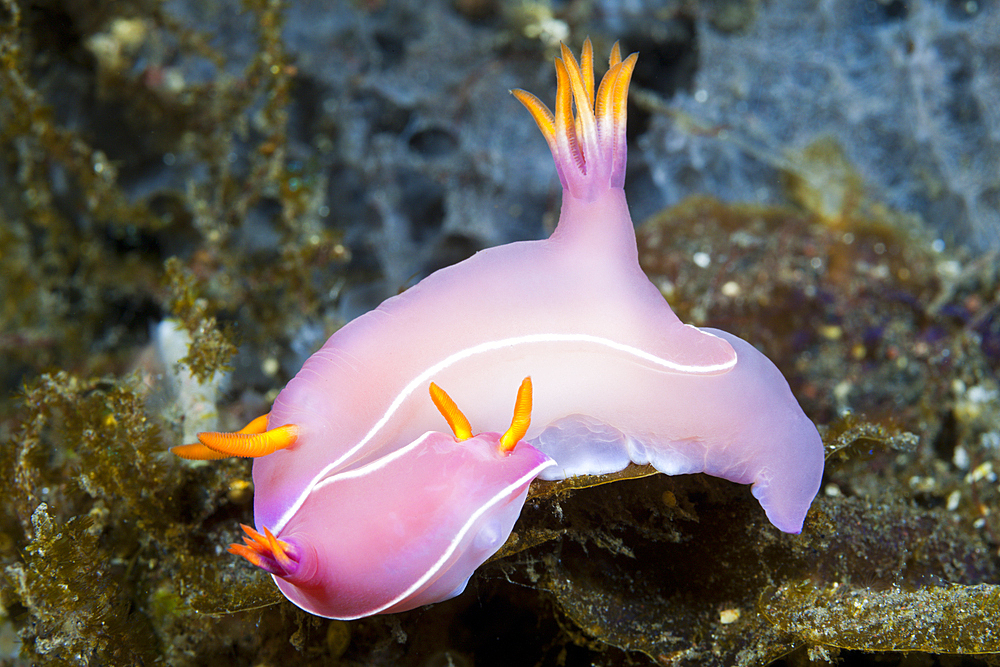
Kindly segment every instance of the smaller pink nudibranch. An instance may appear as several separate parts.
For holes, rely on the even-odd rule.
[[[317,615],[348,620],[379,613],[399,612],[460,595],[473,572],[505,543],[521,510],[531,481],[554,461],[521,439],[530,424],[531,382],[526,377],[518,390],[513,420],[507,432],[473,434],[468,420],[444,391],[431,382],[431,398],[455,433],[429,432],[375,462],[333,474],[318,484],[301,510],[282,528],[280,540],[265,526],[264,535],[245,525],[245,545],[231,545],[230,550],[272,574],[280,590],[298,606]]]
[[[276,397],[270,413],[236,433],[201,433],[197,444],[173,448],[182,457],[254,456],[254,528],[234,551],[272,574],[284,595],[308,612],[344,619],[408,609],[458,595],[474,570],[506,541],[533,479],[616,472],[632,462],[651,465],[667,474],[705,473],[751,486],[768,519],[781,531],[797,533],[818,490],[823,470],[823,447],[815,426],[804,414],[777,368],[751,345],[728,333],[683,324],[639,267],[635,233],[624,195],[627,91],[637,55],[622,59],[616,43],[607,73],[595,91],[592,47],[587,39],[579,64],[565,46],[556,62],[557,94],[554,113],[529,92],[511,91],[531,112],[550,147],[564,191],[559,223],[550,238],[487,249],[462,262],[440,270],[337,331]],[[523,381],[510,428],[508,405],[497,393],[528,375],[535,385]],[[455,435],[438,432],[442,413]],[[488,432],[473,437],[469,421]],[[437,385],[447,386],[454,402]]]

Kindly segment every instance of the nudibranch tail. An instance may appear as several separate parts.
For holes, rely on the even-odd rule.
[[[511,452],[519,441],[523,439],[530,425],[532,402],[532,385],[530,377],[525,377],[519,388],[516,399],[514,413],[511,425],[500,439],[500,451],[506,453]]]
[[[437,385],[431,381],[429,389],[432,400],[439,411],[442,414],[454,433],[456,438],[460,441],[466,440],[473,437],[471,426],[468,420],[448,394]]]
[[[299,555],[293,545],[285,541],[277,539],[265,526],[263,535],[249,526],[240,524],[247,536],[244,539],[245,545],[231,544],[227,552],[243,557],[256,566],[276,576],[287,577],[295,574],[299,566]]]
[[[245,457],[262,457],[281,449],[285,449],[295,443],[298,437],[298,426],[294,424],[287,424],[280,427],[257,433],[241,431],[234,433],[206,432],[197,434],[200,443],[209,449],[228,456]]]
[[[528,109],[550,147],[562,185],[575,198],[592,201],[609,189],[624,187],[626,154],[627,93],[638,54],[632,54],[622,61],[618,42],[614,45],[609,62],[610,69],[603,77],[595,98],[592,45],[589,38],[584,42],[579,65],[566,45],[561,46],[561,58],[556,58],[557,89],[554,115],[536,96],[519,89],[511,90],[512,94]]]

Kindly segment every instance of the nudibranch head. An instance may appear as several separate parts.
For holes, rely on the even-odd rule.
[[[588,37],[584,43],[579,64],[566,45],[561,45],[561,57],[555,60],[557,76],[557,93],[554,113],[533,94],[517,89],[510,91],[529,110],[550,147],[564,191],[575,198],[587,201],[595,200],[611,188],[623,188],[627,155],[626,143],[627,93],[637,58],[635,52],[622,61],[618,42],[613,46],[609,62],[609,68],[595,94],[592,45]]]
[[[461,594],[471,574],[506,541],[522,507],[530,482],[554,462],[522,439],[530,419],[531,385],[527,378],[520,388],[511,427],[505,434],[487,433],[473,434],[467,420],[443,390],[431,384],[431,397],[453,429],[453,434],[432,431],[382,457],[364,465],[335,472],[316,484],[290,520],[274,535],[264,526],[263,534],[246,527],[245,545],[234,545],[229,549],[270,573],[286,597],[305,610],[318,615],[347,620],[379,613],[400,612]]]

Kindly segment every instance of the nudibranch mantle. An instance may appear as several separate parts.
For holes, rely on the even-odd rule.
[[[497,535],[484,543],[496,550],[510,531],[534,475],[554,479],[619,470],[631,460],[650,464],[669,474],[703,472],[750,485],[772,523],[785,532],[799,532],[823,474],[823,449],[816,428],[805,416],[779,371],[756,349],[733,335],[683,324],[639,267],[635,233],[624,195],[626,99],[636,54],[622,60],[615,45],[608,72],[594,91],[592,48],[587,40],[579,65],[566,47],[556,62],[558,89],[554,114],[528,92],[511,91],[530,111],[550,146],[564,190],[559,224],[549,239],[493,247],[437,272],[337,331],[276,397],[266,423],[232,437],[249,444],[228,450],[222,435],[199,436],[204,452],[271,452],[253,462],[256,528],[241,553],[271,572],[289,599],[311,612],[338,619],[407,609],[455,595],[484,557],[478,534]],[[535,389],[531,418],[512,453],[473,470],[466,462],[493,456],[489,438],[464,440],[451,447],[439,430],[441,416],[424,394],[430,383],[445,386],[471,422],[491,434],[505,427],[510,415],[503,389],[530,375]],[[402,566],[406,582],[389,573]]]

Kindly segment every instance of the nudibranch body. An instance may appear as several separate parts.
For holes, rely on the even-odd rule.
[[[277,396],[266,422],[239,434],[208,434],[201,452],[267,453],[254,461],[255,523],[276,537],[247,542],[271,553],[283,539],[297,556],[310,552],[310,543],[343,539],[362,558],[316,550],[315,566],[290,574],[270,570],[291,600],[315,613],[340,618],[409,608],[449,596],[472,570],[424,590],[422,597],[375,604],[360,602],[361,588],[340,588],[344,581],[365,581],[377,589],[396,561],[381,562],[391,530],[381,525],[369,544],[363,533],[378,518],[352,521],[350,507],[363,508],[383,492],[378,507],[389,527],[398,509],[465,502],[458,496],[435,497],[442,477],[429,474],[439,464],[456,485],[463,484],[460,448],[439,447],[424,456],[430,466],[409,463],[427,448],[425,434],[436,431],[441,418],[424,394],[430,382],[446,387],[476,427],[498,432],[510,417],[503,389],[531,375],[535,389],[531,425],[514,451],[531,452],[530,462],[495,469],[494,490],[517,488],[503,507],[520,507],[525,474],[539,474],[551,479],[615,471],[632,461],[651,464],[669,474],[703,472],[750,485],[772,523],[785,532],[799,532],[822,475],[823,452],[818,432],[799,407],[782,375],[759,351],[733,335],[683,325],[639,267],[635,233],[624,195],[626,99],[636,54],[622,60],[615,45],[608,72],[595,92],[592,53],[588,39],[579,64],[565,46],[556,64],[558,84],[555,114],[524,90],[512,92],[530,111],[549,143],[564,190],[559,224],[549,239],[493,247],[437,272],[336,332]],[[424,554],[418,532],[396,534],[416,556]],[[490,513],[475,494],[456,514]],[[310,589],[310,604],[290,595],[289,588]],[[430,475],[421,488],[417,475]],[[422,581],[427,572],[407,575]],[[430,522],[419,529],[432,534]]]

